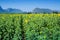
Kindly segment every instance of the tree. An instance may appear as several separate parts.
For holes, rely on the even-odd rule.
[[[58,12],[57,11],[53,11],[53,13],[58,14]]]

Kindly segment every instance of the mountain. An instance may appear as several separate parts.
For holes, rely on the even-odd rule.
[[[5,12],[5,11],[0,5],[0,12]]]
[[[33,13],[49,13],[53,12],[53,11],[49,9],[45,9],[35,8],[33,11]]]
[[[7,11],[5,12],[14,13],[22,13],[24,11],[17,9],[9,8],[5,10]]]
[[[4,12],[15,13],[23,13],[23,11],[18,9],[9,8],[7,9],[3,9],[0,5],[0,13]]]
[[[60,12],[60,10],[54,10],[54,12]]]
[[[9,13],[25,13],[23,14],[30,13],[28,14],[33,13],[49,13],[56,12],[60,12],[60,11],[53,10],[41,8],[40,10],[40,8],[36,8],[31,12],[25,12],[21,10],[13,8],[3,9],[0,5],[0,13],[4,13],[2,12],[6,13],[4,12]]]

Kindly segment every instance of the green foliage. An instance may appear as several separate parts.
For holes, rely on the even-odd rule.
[[[1,39],[6,40],[19,40],[17,39],[21,40],[21,29],[20,26],[21,28],[20,23],[19,25],[21,18],[20,20],[20,16],[16,16],[8,15],[3,16],[5,15],[0,15],[0,40],[3,40]]]
[[[1,14],[0,17],[0,40],[60,40],[60,16],[57,14]]]
[[[60,17],[56,14],[40,14],[42,15],[38,14],[34,15],[33,13],[33,15],[31,14],[29,15],[24,15],[23,17],[24,21],[23,26],[24,24],[25,36],[26,34],[25,39],[28,40],[60,40]],[[29,22],[25,23],[25,21],[26,20]]]

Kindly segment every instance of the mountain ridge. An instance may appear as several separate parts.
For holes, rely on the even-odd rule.
[[[41,8],[36,8],[32,11],[35,13],[52,13],[53,11],[49,9]]]
[[[11,8],[3,9],[0,5],[0,12],[4,12],[15,13],[22,13],[24,11],[17,9]]]
[[[11,8],[3,9],[0,5],[0,13],[4,12],[13,13],[28,13],[26,12],[25,12],[19,9]],[[34,8],[31,13],[52,13],[54,11],[55,13],[55,10],[48,9],[42,8]],[[56,11],[56,12],[60,12],[60,11]]]

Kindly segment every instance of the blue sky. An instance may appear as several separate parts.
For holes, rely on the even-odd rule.
[[[24,11],[31,11],[35,8],[46,8],[54,10],[60,10],[60,0],[0,0],[0,6],[1,6],[5,9],[9,8],[13,8],[20,9]]]

